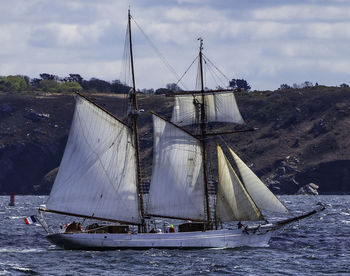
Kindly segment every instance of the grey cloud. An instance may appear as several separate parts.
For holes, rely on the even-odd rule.
[[[72,69],[84,76],[93,76],[108,79],[117,77],[123,52],[127,13],[129,2],[136,20],[176,70],[182,74],[197,53],[198,46],[197,37],[202,36],[205,40],[205,53],[228,77],[246,78],[256,89],[276,88],[282,83],[290,83],[308,80],[321,83],[320,78],[335,83],[346,77],[346,71],[350,65],[347,46],[350,42],[350,20],[344,15],[350,8],[350,2],[335,0],[251,0],[247,1],[235,0],[134,0],[130,1],[100,0],[12,0],[1,3],[3,9],[7,11],[0,19],[0,31],[2,35],[2,59],[5,64],[0,69],[0,75],[15,74],[26,74],[32,77],[44,69],[53,73],[70,73]],[[159,87],[177,80],[166,71],[137,27],[133,23],[133,35],[138,78],[138,87]],[[210,88],[216,83],[208,83]]]

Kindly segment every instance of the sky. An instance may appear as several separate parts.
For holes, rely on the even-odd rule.
[[[207,87],[226,86],[230,79],[246,79],[254,90],[275,90],[282,84],[299,84],[306,81],[331,86],[338,86],[343,83],[350,84],[350,0],[158,0],[0,0],[0,36],[1,40],[0,53],[0,76],[20,74],[34,78],[45,72],[64,77],[71,73],[80,74],[84,79],[97,78],[109,81],[117,79],[124,81],[123,53],[127,20],[127,11],[130,5],[132,15],[142,31],[133,22],[132,31],[135,63],[136,85],[137,89],[165,87],[166,83],[176,83],[198,54],[199,45],[198,38],[203,38],[203,53],[215,66],[206,63],[205,78]],[[194,65],[183,79],[183,89],[194,89],[197,65]],[[174,75],[166,63],[178,73]],[[214,75],[221,76],[219,81]],[[216,66],[221,73],[215,71]],[[156,45],[156,52],[152,45]]]

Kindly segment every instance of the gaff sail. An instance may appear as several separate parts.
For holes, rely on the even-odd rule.
[[[46,205],[49,210],[63,213],[135,223],[140,223],[141,219],[138,204],[137,179],[135,149],[130,128],[105,111],[81,96],[77,96],[74,116],[68,140],[59,170]]]
[[[205,196],[203,174],[202,154],[199,140],[167,121],[153,114],[154,132],[154,153],[152,177],[149,194],[149,201],[147,205],[147,213],[157,216],[180,218],[195,220],[205,220],[206,216],[205,211]]]

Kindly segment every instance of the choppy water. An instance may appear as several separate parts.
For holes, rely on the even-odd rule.
[[[46,197],[32,196],[16,196],[16,207],[8,207],[9,196],[0,196],[0,275],[139,275],[226,275],[350,275],[350,196],[320,196],[318,199],[325,203],[327,209],[322,213],[290,226],[271,240],[269,248],[245,248],[225,250],[206,249],[200,250],[159,250],[155,249],[140,251],[133,250],[111,251],[72,251],[62,250],[50,244],[45,238],[45,233],[40,226],[25,225],[23,220],[25,216],[36,214],[36,210],[39,205],[45,202]],[[303,196],[283,196],[282,199],[291,210],[309,211],[314,208],[315,198]]]

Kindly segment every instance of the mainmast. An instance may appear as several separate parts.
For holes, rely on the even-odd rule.
[[[132,41],[131,28],[131,19],[130,8],[128,11],[128,24],[129,40],[130,58],[132,78],[132,87],[129,93],[129,102],[130,106],[129,115],[131,119],[132,126],[134,137],[134,141],[136,150],[137,174],[139,201],[139,208],[141,216],[141,220],[142,230],[145,230],[144,210],[143,193],[142,176],[141,172],[140,157],[139,135],[138,132],[138,112],[139,112],[138,108],[136,92],[133,55]]]
[[[200,137],[202,149],[203,171],[204,175],[205,195],[206,201],[207,221],[209,222],[211,221],[210,210],[209,196],[208,177],[208,173],[206,153],[206,124],[205,103],[204,83],[203,76],[202,55],[203,43],[203,39],[199,38],[200,43],[199,52],[200,76],[201,90],[201,94],[202,102],[200,106],[201,113],[200,120]]]

